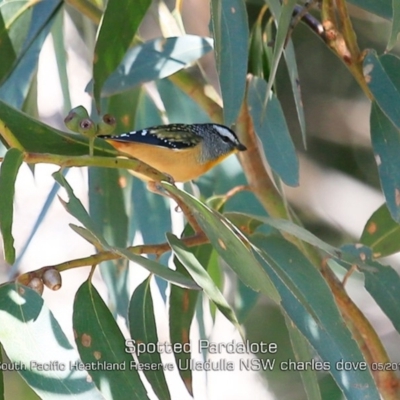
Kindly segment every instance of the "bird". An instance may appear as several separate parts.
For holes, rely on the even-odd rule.
[[[155,126],[116,135],[98,135],[118,150],[147,164],[161,172],[167,174],[176,182],[186,182],[198,178],[230,155],[247,149],[238,139],[234,131],[226,126],[215,123],[200,123],[188,124],[179,123]]]

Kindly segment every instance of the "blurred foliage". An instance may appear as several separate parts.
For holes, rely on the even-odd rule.
[[[305,6],[294,1],[265,0],[200,1],[54,0],[19,2],[0,0],[0,135],[3,157],[0,170],[0,227],[10,280],[14,278],[60,187],[67,191],[61,205],[80,223],[69,227],[97,250],[93,255],[28,272],[0,286],[0,340],[4,354],[0,372],[0,398],[44,398],[171,399],[173,391],[166,369],[178,370],[188,395],[198,396],[192,369],[182,367],[191,359],[200,358],[190,335],[210,340],[220,318],[226,318],[236,331],[235,354],[244,339],[245,343],[277,343],[278,353],[255,352],[242,357],[253,362],[251,370],[265,376],[265,385],[278,399],[399,399],[399,379],[391,369],[379,368],[397,360],[386,353],[382,340],[348,295],[345,284],[356,269],[365,280],[354,279],[360,290],[364,287],[399,333],[400,325],[397,295],[400,289],[400,277],[392,266],[382,264],[382,258],[400,252],[400,77],[400,60],[396,55],[400,25],[399,2],[362,0],[319,0]],[[117,158],[118,152],[94,134],[115,129],[117,133],[165,123],[199,123],[212,121],[232,126],[248,150],[237,158],[231,157],[191,184],[179,190],[164,174],[134,159]],[[341,228],[341,220],[332,223],[300,198],[313,199],[313,194],[301,193],[304,177],[311,180],[317,170],[319,186],[332,175],[351,178],[357,184],[382,193],[386,201],[369,217],[360,238]],[[22,162],[32,167],[42,162],[61,166],[53,176],[55,185],[21,249],[14,245],[14,187]],[[59,286],[62,280],[48,282],[49,271],[59,272],[90,265],[93,271],[74,296],[72,328],[76,343],[71,342],[40,295],[45,286]],[[52,38],[64,103],[59,113],[64,117],[74,107],[62,131],[40,121],[41,51],[47,38]],[[71,83],[75,77],[70,68],[68,44],[75,28],[79,41],[79,54],[90,53],[90,78],[84,85],[92,100],[91,113],[71,102]],[[186,219],[184,233],[172,232],[170,205],[164,196],[149,192],[144,184],[125,170],[139,170],[157,183],[158,191],[175,200]],[[66,173],[71,166],[88,167],[88,201],[77,197]],[[166,363],[162,348],[151,351],[159,340],[158,319],[169,320],[169,335],[175,363]],[[98,264],[108,291],[107,305],[92,284],[92,273]],[[130,268],[145,268],[149,276],[135,288],[130,287]],[[210,348],[200,353],[201,364],[216,358]],[[370,144],[363,118],[370,106]],[[13,385],[21,376],[28,385],[16,392]],[[313,166],[310,175],[302,169],[305,164]],[[272,368],[263,366],[268,359],[275,364]],[[144,244],[131,246],[140,237]],[[292,369],[283,367],[291,360]]]

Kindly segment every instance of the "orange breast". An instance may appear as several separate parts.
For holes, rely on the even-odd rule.
[[[106,141],[119,150],[146,163],[159,171],[167,174],[173,178],[176,182],[184,182],[195,179],[206,172],[225,158],[228,154],[219,159],[204,163],[199,162],[199,158],[200,147],[189,148],[185,149],[170,149],[163,147],[134,142],[128,142],[116,141],[110,139]],[[141,178],[146,180],[146,177],[140,176]],[[134,175],[138,174],[131,170]]]

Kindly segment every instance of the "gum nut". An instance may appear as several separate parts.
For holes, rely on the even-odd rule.
[[[55,291],[60,289],[62,284],[61,274],[60,274],[58,270],[54,269],[47,269],[43,274],[42,278],[45,285],[50,289]]]
[[[36,277],[35,277],[26,285],[35,291],[40,295],[42,295],[44,288],[43,282],[40,278]]]

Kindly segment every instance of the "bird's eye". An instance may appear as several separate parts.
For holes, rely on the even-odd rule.
[[[226,136],[221,135],[221,138],[223,142],[228,143],[230,142],[230,139]]]

